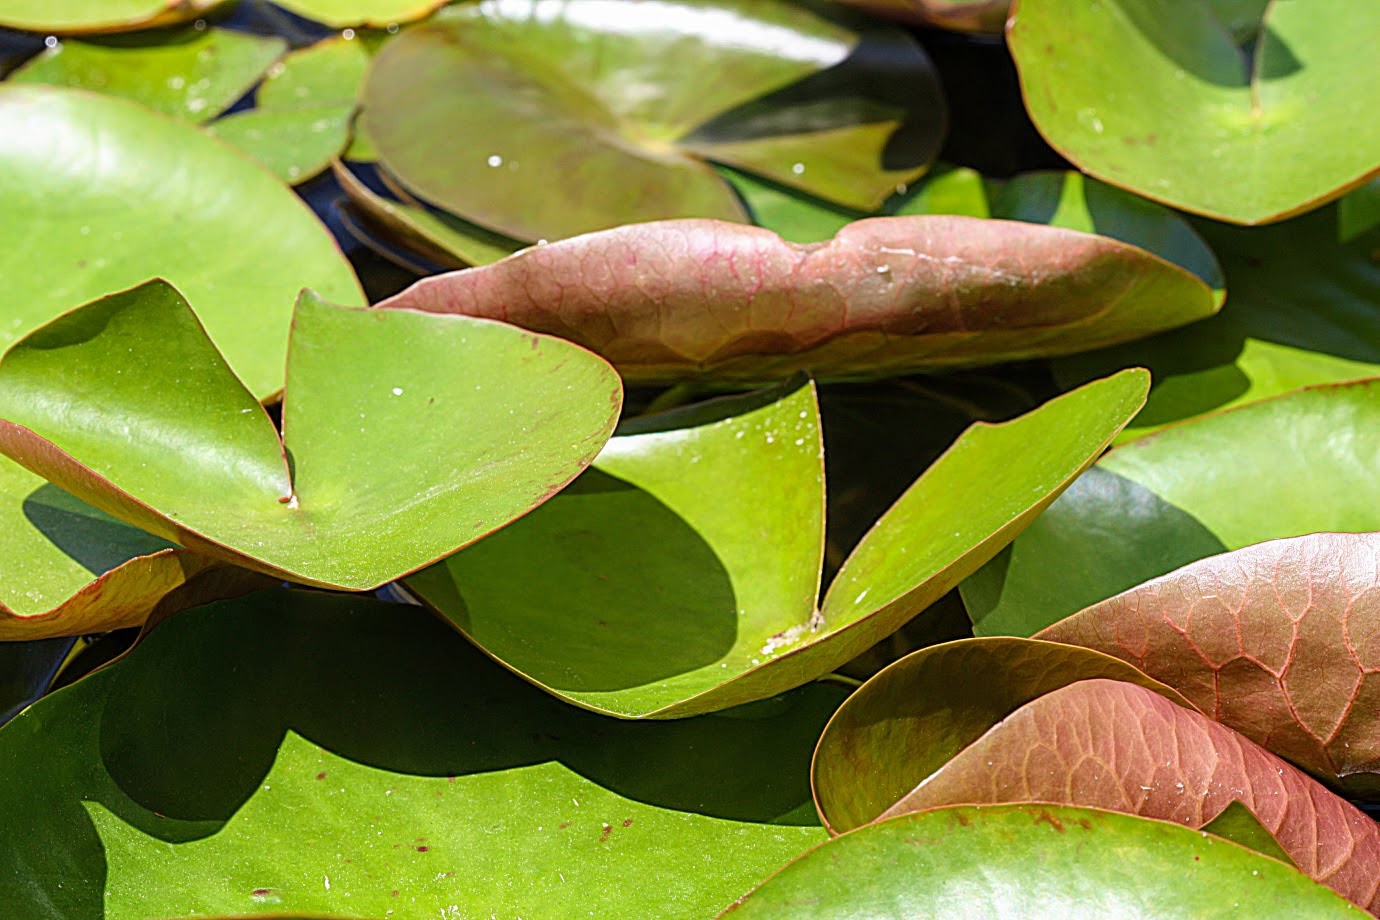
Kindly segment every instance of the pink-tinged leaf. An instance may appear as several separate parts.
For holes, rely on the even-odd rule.
[[[950,761],[887,811],[882,818],[948,805],[1023,802],[1045,802],[1108,809],[1202,828],[1238,800],[1251,811],[1302,871],[1373,913],[1380,908],[1380,831],[1374,821],[1310,777],[1229,728],[1136,685],[1101,678],[1072,684],[1024,706]]]
[[[1380,534],[1323,533],[1259,544],[1196,562],[1088,608],[1040,632],[1040,638],[1091,648],[1118,657],[1179,690],[1204,712],[1306,770],[1355,792],[1380,790]]]
[[[428,278],[378,305],[498,319],[570,339],[606,357],[630,383],[710,378],[739,381],[780,378],[804,369],[825,378],[855,378],[989,364],[1073,353],[1179,326],[1215,312],[1214,295],[1198,277],[1143,250],[1105,237],[1045,226],[952,216],[871,218],[851,223],[828,242],[795,245],[764,229],[711,220],[664,221],[615,228],[525,250],[494,264]]]

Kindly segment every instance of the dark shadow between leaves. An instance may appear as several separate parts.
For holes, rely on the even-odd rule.
[[[170,543],[123,522],[91,506],[52,484],[45,483],[23,499],[22,510],[27,520],[56,547],[79,565],[97,577],[135,557],[150,554],[172,547]]]
[[[730,576],[712,547],[683,519],[646,490],[592,468],[553,499],[515,523],[408,580],[408,586],[494,656],[546,687],[569,692],[613,691],[643,686],[716,663],[733,649],[737,634],[737,600]]]
[[[809,800],[808,765],[814,740],[845,692],[818,684],[787,695],[765,718],[707,716],[671,722],[632,722],[606,717],[562,703],[499,667],[424,610],[346,597],[278,589],[182,614],[164,623],[123,663],[90,679],[106,681],[99,722],[99,765],[92,765],[134,801],[110,793],[91,795],[128,822],[166,841],[192,839],[211,833],[240,808],[267,774],[286,731],[291,730],[341,757],[390,771],[433,777],[458,777],[554,761],[623,796],[664,808],[745,821],[804,824],[796,810]]]

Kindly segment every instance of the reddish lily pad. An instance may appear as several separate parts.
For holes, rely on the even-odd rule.
[[[950,642],[913,652],[873,676],[838,709],[819,741],[812,768],[812,782],[820,818],[832,834],[847,832],[874,820],[904,795],[1012,712],[1049,692],[1080,680],[1100,678],[1137,683],[1187,707],[1192,705],[1178,693],[1110,655],[1058,643],[1011,638],[991,638]]]
[[[1003,31],[1012,0],[844,0],[852,5],[877,15],[905,22],[963,32],[997,34]]]
[[[1304,873],[1372,912],[1380,909],[1380,829],[1373,820],[1307,775],[1228,728],[1138,685],[1096,678],[1076,683],[1042,696],[1006,718],[890,808],[883,818],[955,804],[1046,802],[1104,808],[1202,828],[1237,800],[1250,809]]]
[[[1009,541],[1092,460],[1139,405],[1148,381],[1134,370],[1088,386],[1003,425],[973,425],[882,516],[848,559],[821,603],[817,597],[824,540],[823,460],[813,386],[795,384],[637,420],[614,437],[585,476],[528,518],[408,579],[407,586],[499,661],[538,684],[579,705],[627,717],[677,718],[762,699],[824,675],[901,627]]]
[[[626,223],[681,217],[745,220],[736,196],[704,160],[734,165],[849,206],[874,210],[896,185],[921,176],[938,152],[946,118],[936,76],[918,43],[900,31],[826,8],[802,7],[775,0],[616,0],[593,4],[553,0],[536,16],[530,3],[488,1],[451,6],[390,42],[377,57],[364,89],[364,129],[382,164],[417,196],[498,233],[525,240],[556,239]],[[713,81],[686,81],[686,73],[715,73]]]
[[[629,382],[668,382],[686,379],[741,380],[782,379],[803,368],[825,378],[857,378],[979,365],[1071,353],[1131,339],[1208,316],[1216,309],[1212,293],[1198,278],[1135,247],[1109,239],[1050,227],[950,216],[873,218],[849,224],[828,244],[793,245],[766,230],[710,221],[671,221],[624,227],[528,249],[493,265],[425,279],[379,305],[496,318],[570,339],[604,355]]]
[[[271,420],[228,367],[181,296],[166,282],[155,281],[76,309],[21,340],[0,363],[0,449],[27,468],[109,513],[183,546],[278,577],[350,589],[371,589],[448,554],[537,506],[581,471],[606,441],[621,406],[621,386],[609,365],[576,347],[497,323],[405,311],[379,311],[333,306],[305,292],[294,316],[281,439]]]
[[[1040,632],[1040,638],[1087,647],[1118,657],[1185,694],[1200,710],[1319,777],[1355,793],[1380,791],[1380,675],[1377,641],[1380,637],[1380,534],[1323,534],[1263,543],[1197,562],[1086,609]]]

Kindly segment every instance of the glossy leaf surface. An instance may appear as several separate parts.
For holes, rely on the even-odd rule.
[[[979,635],[1030,635],[1077,611],[1207,556],[1269,540],[1318,532],[1366,532],[1380,530],[1380,492],[1374,472],[1375,458],[1380,455],[1380,380],[1316,387],[1203,417],[1113,449],[1002,554],[961,587],[964,599]]]
[[[1372,51],[1380,34],[1380,7],[1343,0],[1271,3],[1246,35],[1232,36],[1207,0],[1188,0],[1168,17],[1154,0],[1113,0],[1095,5],[1078,0],[1022,0],[1008,28],[1008,39],[1021,76],[1026,108],[1043,135],[1058,151],[1092,175],[1178,208],[1242,224],[1264,223],[1301,213],[1366,181],[1380,169],[1380,126],[1370,114],[1380,102],[1380,65]]]
[[[966,32],[987,33],[1002,33],[1012,0],[845,0],[851,4],[874,14],[899,21]]]
[[[125,98],[170,116],[198,123],[216,117],[248,91],[287,47],[281,39],[256,36],[230,30],[189,28],[173,34],[156,33],[106,39],[99,42],[64,41],[47,50],[8,77],[10,82],[61,86]]]
[[[348,144],[357,95],[371,56],[362,40],[329,39],[287,55],[268,75],[256,93],[256,108],[230,116],[210,127],[213,132],[268,166],[277,176],[291,183],[300,183],[324,171]]]
[[[1380,790],[1380,733],[1377,729],[1380,622],[1380,534],[1315,534],[1260,544],[1197,562],[1091,607],[1039,633],[1041,638],[1092,648],[1124,660],[1184,693],[1199,709],[1315,775],[1356,792]]]
[[[13,918],[88,917],[128,920],[193,916],[434,917],[453,907],[455,916],[646,915],[702,919],[826,835],[810,821],[806,775],[812,741],[843,692],[821,684],[745,712],[666,724],[630,724],[574,709],[511,677],[421,610],[360,599],[278,591],[179,615],[161,625],[126,658],[41,701],[0,732],[0,762],[8,775],[28,777],[5,793],[0,898]]]
[[[0,26],[42,32],[73,34],[115,32],[149,28],[190,21],[224,0],[7,0],[0,8]]]
[[[1059,643],[1010,638],[988,638],[946,643],[917,651],[879,672],[847,699],[829,723],[818,744],[812,767],[812,783],[820,816],[831,833],[842,833],[870,823],[1004,718],[1044,694],[1079,681],[1100,678],[1140,684],[1184,706],[1191,705],[1181,695],[1110,655]]]
[[[1368,910],[1380,909],[1380,831],[1372,819],[1298,770],[1224,726],[1144,688],[1115,680],[1095,679],[1076,683],[1042,696],[1002,721],[888,810],[884,817],[948,805],[1017,802],[1052,802],[1121,811],[1200,828],[1237,800],[1251,810],[1303,872]]]
[[[299,15],[332,27],[365,26],[380,28],[419,19],[429,14],[444,4],[446,0],[274,0],[278,5]]]
[[[818,420],[812,387],[794,387],[773,398],[771,391],[678,411],[616,436],[585,477],[529,517],[408,580],[408,586],[500,661],[572,702],[621,715],[667,717],[717,710],[778,693],[828,673],[900,627],[992,555],[1088,464],[1139,406],[1147,384],[1143,373],[1129,372],[1077,391],[1006,424],[973,426],[916,481],[855,550],[816,612],[823,533],[823,489]],[[1026,461],[1014,469],[1009,457],[1026,450]]]
[[[1168,424],[1212,411],[1276,396],[1300,387],[1380,374],[1380,266],[1372,256],[1380,246],[1380,229],[1369,228],[1346,242],[1339,242],[1343,228],[1339,205],[1268,227],[1244,229],[1199,220],[1196,225],[1222,262],[1230,289],[1230,299],[1219,315],[1188,327],[1104,351],[1062,359],[1055,364],[1056,375],[1066,386],[1101,376],[1124,366],[1141,365],[1151,369],[1155,381],[1147,407],[1123,436],[1126,441]]]
[[[950,216],[872,218],[849,224],[828,244],[788,244],[770,231],[711,221],[670,221],[625,227],[532,248],[490,266],[425,279],[381,305],[497,318],[576,341],[606,357],[630,383],[686,379],[749,380],[783,378],[802,368],[826,378],[870,377],[1066,354],[1135,338],[1212,314],[1213,295],[1196,277],[1139,249],[1105,238],[1054,228]]]
[[[746,219],[732,191],[703,160],[731,164],[852,207],[872,210],[899,184],[919,177],[937,153],[945,119],[937,79],[918,44],[901,32],[833,11],[770,0],[603,0],[593,3],[488,0],[451,7],[387,44],[373,66],[364,91],[365,131],[384,165],[418,196],[494,231],[525,240],[557,239],[621,224],[671,218]],[[716,73],[712,81],[685,80],[687,73]]]
[[[415,570],[485,535],[539,504],[579,473],[605,443],[621,406],[621,386],[609,365],[577,347],[498,323],[406,311],[378,311],[333,306],[306,292],[295,311],[281,442],[271,420],[231,372],[180,295],[165,282],[153,282],[73,311],[20,341],[0,364],[0,450],[66,490],[121,518],[181,545],[271,574],[320,585],[366,590]]]
[[[348,263],[307,208],[272,176],[200,131],[126,101],[57,88],[0,86],[0,194],[8,218],[0,222],[0,274],[7,282],[0,299],[0,349],[80,303],[163,276],[193,301],[209,335],[251,392],[263,399],[282,389],[292,303],[304,285],[335,302],[356,303],[364,299]]]
[[[1051,920],[1083,916],[1181,918],[1261,916],[1357,917],[1361,913],[1343,899],[1286,866],[1232,843],[1173,825],[1099,810],[1047,804],[945,808],[901,816],[839,837],[797,859],[723,914],[736,920],[810,918],[848,920],[861,917],[966,919],[976,916],[1005,916]]]

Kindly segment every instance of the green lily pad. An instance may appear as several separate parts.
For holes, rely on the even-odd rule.
[[[1196,225],[1224,265],[1230,291],[1229,301],[1217,317],[1134,343],[1058,360],[1055,375],[1066,386],[1102,376],[1124,366],[1150,367],[1155,381],[1147,407],[1121,437],[1127,441],[1172,422],[1274,396],[1305,386],[1380,374],[1380,268],[1373,255],[1380,246],[1380,227],[1362,231],[1346,243],[1338,242],[1342,229],[1340,204],[1267,228],[1242,229],[1200,220]]]
[[[805,909],[814,920],[850,920],[857,917],[966,919],[983,914],[1049,920],[1084,916],[1180,918],[1259,916],[1357,917],[1361,913],[1342,898],[1288,866],[1231,842],[1172,824],[1092,809],[1025,804],[987,807],[960,806],[907,815],[857,830],[815,849],[796,860],[723,913],[737,920],[800,918]]]
[[[268,416],[230,370],[181,296],[165,282],[155,281],[74,310],[17,343],[0,363],[0,451],[93,505],[174,543],[272,575],[323,586],[368,590],[433,562],[539,505],[578,474],[606,443],[621,406],[621,385],[609,365],[577,347],[498,323],[407,311],[382,311],[332,306],[306,291],[294,314],[282,439]]]
[[[0,298],[0,348],[4,348],[69,308],[155,277],[167,278],[193,302],[212,339],[250,391],[262,399],[282,389],[292,302],[304,285],[334,301],[357,304],[364,299],[349,265],[326,230],[296,196],[266,172],[192,126],[118,99],[51,87],[0,85],[0,195],[9,218],[0,222],[0,273],[7,281]]]
[[[1317,534],[1263,543],[1196,562],[1080,612],[1042,631],[1038,637],[1094,649],[1121,659],[1184,693],[1198,708],[1316,776],[1355,795],[1380,792],[1380,745],[1377,721],[1374,636],[1380,635],[1380,534]]]
[[[209,127],[212,132],[265,164],[281,179],[294,184],[303,182],[322,172],[348,145],[358,92],[372,56],[364,41],[336,37],[290,53],[272,70],[257,91],[255,109],[229,116]]]
[[[0,643],[0,725],[4,724],[45,693],[74,645],[74,640],[67,638],[50,638],[24,642]]]
[[[188,22],[223,4],[226,0],[6,0],[0,7],[0,26],[16,29],[64,34],[83,34],[131,31]]]
[[[847,561],[821,604],[816,606],[824,539],[823,459],[813,385],[797,384],[650,417],[615,435],[586,476],[543,508],[491,538],[407,579],[407,587],[503,664],[567,700],[618,716],[667,718],[713,711],[773,695],[824,675],[899,628],[997,551],[1094,458],[1139,405],[1148,382],[1142,372],[1129,372],[1095,384],[1003,425],[974,425],[884,514]],[[1017,449],[1026,452],[1018,468],[1010,460]]]
[[[853,222],[826,244],[790,244],[767,230],[722,222],[683,220],[629,226],[530,248],[495,264],[425,279],[379,305],[490,317],[570,339],[605,356],[630,383],[669,383],[683,380],[740,381],[778,380],[803,369],[824,378],[863,378],[989,364],[1076,352],[1141,336],[1209,315],[1216,309],[1212,292],[1197,277],[1148,253],[1105,237],[1022,223],[951,216],[875,218]]]
[[[1234,801],[1202,829],[1208,833],[1221,837],[1292,866],[1296,865],[1273,836],[1250,810],[1239,801]]]
[[[945,643],[911,653],[873,676],[839,708],[821,736],[812,766],[812,784],[820,817],[832,834],[847,832],[871,822],[999,722],[1028,703],[1052,691],[1082,680],[1101,678],[1138,684],[1188,708],[1193,706],[1182,695],[1111,654],[1061,643],[1011,638],[983,638]]]
[[[1319,532],[1380,532],[1380,486],[1374,474],[1375,457],[1380,456],[1380,379],[1310,388],[1181,423],[1112,450],[1001,554],[960,587],[978,635],[1031,635],[1071,614],[1204,557],[1274,539]]]
[[[422,18],[445,4],[448,0],[274,0],[275,4],[306,18],[334,27],[364,26],[379,28],[396,25]]]
[[[386,45],[374,63],[364,89],[364,128],[383,165],[417,196],[496,232],[528,241],[562,238],[627,223],[678,217],[746,219],[733,191],[704,161],[727,163],[853,208],[874,210],[898,183],[916,180],[934,159],[942,137],[945,111],[936,76],[919,45],[903,32],[839,12],[769,0],[668,0],[651,8],[636,0],[614,0],[593,6],[559,0],[537,17],[526,5],[489,1],[449,7]],[[686,81],[686,73],[715,73],[713,81]],[[550,181],[577,174],[580,181]]]
[[[827,835],[811,821],[807,775],[812,743],[844,690],[820,684],[741,712],[657,725],[621,722],[568,707],[509,675],[424,611],[357,598],[276,590],[178,615],[160,625],[126,657],[37,703],[0,731],[0,764],[7,775],[26,778],[5,793],[0,895],[9,916],[146,920],[193,915],[371,917],[489,916],[644,916],[701,919]]]
[[[882,818],[956,804],[1043,802],[1109,809],[1202,828],[1238,800],[1253,812],[1302,872],[1372,912],[1380,908],[1380,829],[1371,818],[1297,769],[1223,725],[1135,684],[1092,678],[1054,690],[1017,710],[935,772],[886,812]]]
[[[1342,197],[1337,204],[1338,228],[1338,239],[1342,242],[1348,242],[1371,231],[1380,226],[1380,178],[1373,180]]]
[[[368,220],[372,227],[382,229],[390,239],[440,265],[454,268],[491,264],[523,248],[526,244],[494,233],[444,212],[429,209],[419,204],[389,198],[377,193],[354,174],[348,165],[337,161],[333,166],[334,175],[351,202]]]
[[[1027,109],[1037,127],[1054,148],[1089,174],[1171,206],[1240,224],[1259,224],[1295,215],[1345,193],[1380,172],[1380,123],[1372,116],[1380,102],[1380,66],[1373,49],[1380,27],[1380,6],[1343,0],[1250,5],[1261,15],[1227,23],[1208,0],[1186,0],[1169,16],[1152,0],[1023,0],[1008,29],[1008,41],[1019,71]],[[1234,35],[1225,27],[1233,24],[1245,34]]]
[[[139,34],[86,42],[61,41],[10,75],[8,81],[21,84],[44,84],[87,90],[128,99],[167,115],[198,123],[215,117],[247,93],[287,47],[283,40],[216,28],[198,30],[191,28],[172,33]]]

